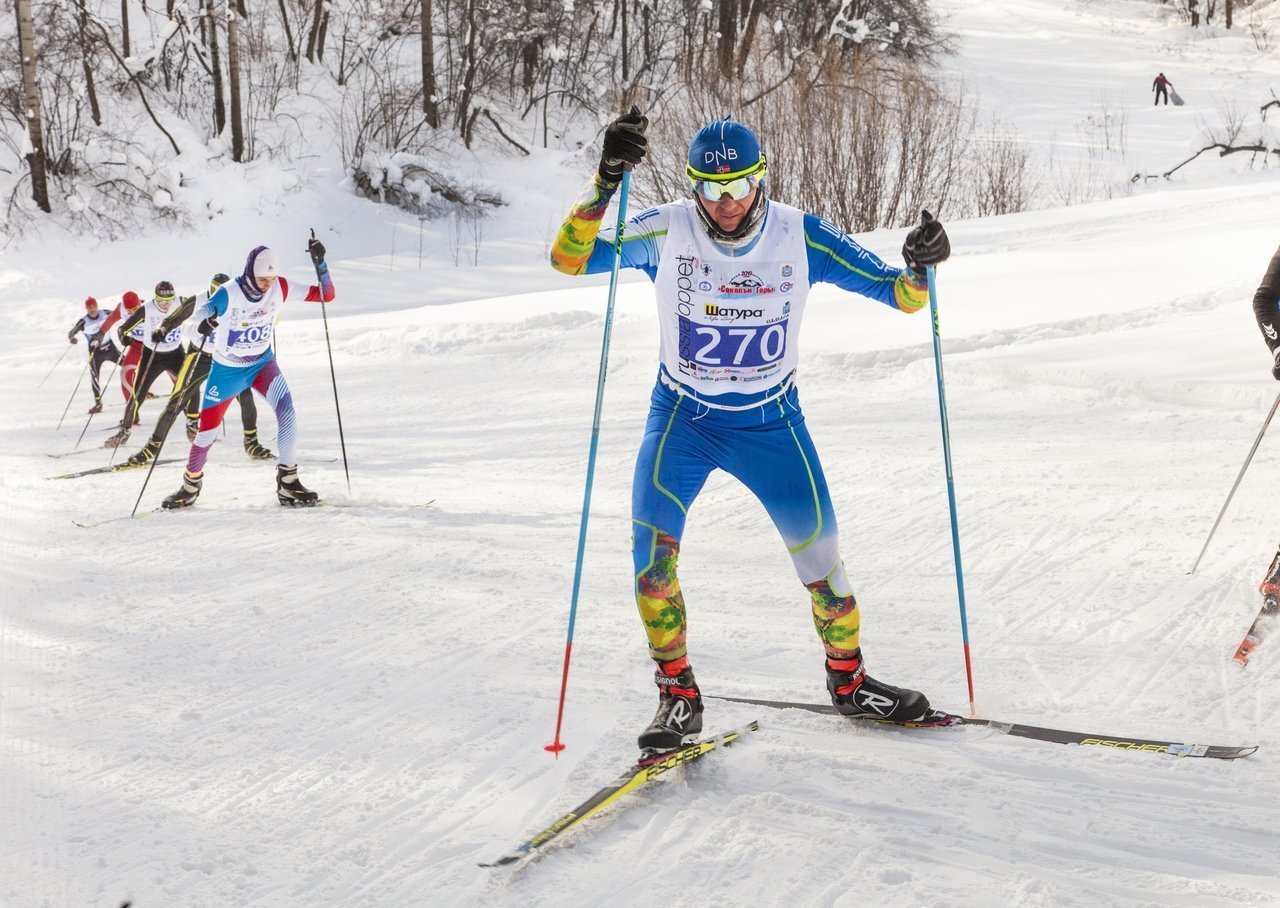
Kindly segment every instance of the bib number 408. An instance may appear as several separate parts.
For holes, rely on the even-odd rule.
[[[229,346],[255,345],[269,341],[272,334],[272,324],[253,326],[244,330],[233,330],[229,332],[228,341]]]
[[[779,360],[785,352],[787,324],[786,320],[766,326],[729,327],[712,326],[690,323],[687,331],[681,331],[681,356],[702,365],[713,366],[760,366]]]

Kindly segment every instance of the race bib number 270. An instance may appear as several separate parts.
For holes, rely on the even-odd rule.
[[[732,367],[736,366],[751,367],[766,365],[782,358],[785,352],[788,320],[760,326],[728,326],[699,324],[681,316],[680,321],[679,358],[705,366]]]

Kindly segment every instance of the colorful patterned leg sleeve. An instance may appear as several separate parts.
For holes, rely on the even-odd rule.
[[[290,390],[274,358],[262,368],[253,380],[252,387],[260,393],[275,410],[278,427],[277,441],[279,465],[289,467],[296,466],[296,436],[295,415]]]
[[[856,599],[852,592],[846,595],[838,595],[826,578],[805,585],[811,596],[814,625],[822,641],[827,657],[834,660],[846,660],[854,658],[859,647],[860,615]]]
[[[209,450],[216,441],[226,411],[231,401],[225,400],[200,411],[199,430],[190,450],[187,468],[187,472],[194,474],[202,473]]]
[[[685,605],[676,574],[679,546],[679,542],[672,536],[659,530],[636,525],[636,546],[649,542],[650,550],[649,565],[636,576],[635,590],[637,603],[646,632],[651,657],[660,663],[683,659],[686,655],[686,636],[687,630]]]

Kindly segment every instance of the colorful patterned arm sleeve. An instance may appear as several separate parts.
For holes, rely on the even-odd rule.
[[[602,223],[610,201],[619,184],[604,180],[598,174],[584,191],[559,230],[550,252],[551,266],[561,272],[574,275],[599,273],[611,270],[614,253],[612,228],[601,232]],[[629,220],[623,241],[621,267],[642,269],[652,278],[657,272],[660,239],[666,230],[655,228],[657,209],[650,209]]]
[[[907,313],[919,311],[928,301],[926,277],[910,270],[890,267],[830,223],[814,215],[805,214],[805,234],[811,283],[827,282],[882,302]]]
[[[336,295],[335,289],[326,263],[322,262],[315,266],[319,281],[319,285],[310,285],[304,301],[311,302],[332,302]]]

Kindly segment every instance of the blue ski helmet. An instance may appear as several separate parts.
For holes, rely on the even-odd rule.
[[[693,137],[688,148],[687,165],[687,174],[692,180],[703,179],[723,181],[758,173],[762,176],[767,162],[757,137],[751,130],[741,124],[726,119],[712,122],[701,128]]]

